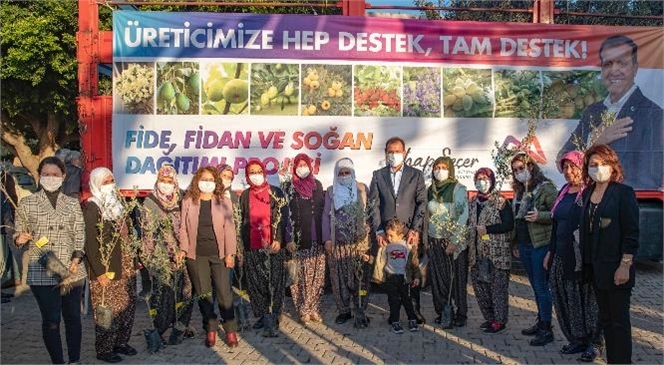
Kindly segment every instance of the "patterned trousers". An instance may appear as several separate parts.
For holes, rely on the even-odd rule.
[[[308,315],[320,313],[321,298],[325,279],[325,258],[323,246],[315,242],[310,249],[296,251],[294,255],[298,262],[299,274],[299,278],[298,282],[290,287],[294,306],[300,315]]]
[[[340,314],[351,313],[351,301],[355,308],[361,308],[366,309],[368,304],[371,273],[371,266],[362,262],[359,272],[356,272],[356,264],[359,260],[355,251],[355,244],[347,243],[336,243],[332,253],[327,256],[328,258],[331,284],[337,307]]]
[[[479,270],[476,264],[470,271],[471,280],[479,307],[485,320],[490,321],[495,321],[501,324],[506,324],[508,320],[509,304],[509,296],[508,291],[510,271],[494,268],[491,277],[491,283],[487,283],[479,281]]]
[[[434,308],[435,312],[440,315],[445,304],[453,304],[447,302],[451,292],[451,300],[456,308],[454,314],[454,318],[466,319],[468,309],[467,300],[468,254],[467,250],[462,251],[455,261],[452,255],[445,254],[446,240],[429,237],[429,248],[431,284]]]
[[[576,280],[568,280],[563,277],[563,264],[561,259],[558,255],[554,256],[550,271],[549,282],[551,290],[554,308],[555,308],[560,328],[567,340],[572,343],[584,345],[592,343],[601,344],[601,334],[598,328],[598,305],[594,288],[592,282],[586,283]]]
[[[245,253],[245,267],[247,276],[248,292],[253,312],[256,318],[261,318],[266,314],[272,313],[278,316],[281,313],[285,291],[284,248],[275,254],[269,254],[262,250],[251,250]]]
[[[133,264],[133,260],[127,255],[123,253],[122,260],[122,277],[118,280],[111,280],[109,285],[105,287],[105,299],[104,304],[111,307],[113,318],[111,329],[107,330],[96,324],[95,331],[96,336],[95,347],[97,354],[112,352],[114,347],[130,342],[131,334],[135,315],[136,303],[136,279]],[[104,290],[101,284],[94,277],[90,284],[90,292],[93,308],[95,308],[102,303],[102,294]],[[95,321],[97,320],[95,313]]]

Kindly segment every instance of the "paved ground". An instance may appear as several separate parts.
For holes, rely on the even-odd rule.
[[[264,339],[257,331],[249,330],[241,333],[239,347],[229,350],[220,340],[215,348],[209,349],[204,346],[202,330],[198,329],[200,335],[177,346],[171,346],[154,355],[147,353],[141,330],[149,326],[145,305],[139,304],[131,345],[138,349],[139,355],[125,359],[122,363],[143,364],[223,363],[236,364],[296,363],[352,364],[363,363],[461,363],[554,364],[577,363],[575,355],[560,355],[557,350],[566,343],[555,324],[555,343],[539,348],[528,346],[526,337],[520,334],[521,329],[531,325],[536,315],[532,292],[524,275],[513,275],[510,285],[510,320],[504,333],[493,335],[482,334],[477,328],[482,321],[471,287],[469,295],[469,321],[466,327],[446,331],[426,324],[418,333],[392,334],[387,323],[387,300],[384,294],[374,294],[369,314],[372,319],[370,327],[362,330],[354,329],[349,321],[343,325],[334,324],[336,311],[331,294],[324,296],[324,324],[302,326],[294,320],[292,304],[288,303],[282,324],[281,337],[274,339]],[[637,285],[632,296],[632,317],[634,346],[633,359],[636,363],[662,364],[664,352],[662,264],[638,264]],[[1,305],[1,344],[0,363],[50,363],[41,338],[40,315],[33,295],[28,290],[21,293],[10,303]],[[86,363],[97,363],[94,350],[94,326],[91,316],[85,316],[82,361]],[[431,321],[434,317],[430,293],[423,293],[424,314]],[[199,325],[200,316],[196,307],[192,324]]]

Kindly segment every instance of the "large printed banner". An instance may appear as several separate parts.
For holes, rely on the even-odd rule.
[[[661,107],[664,103],[663,28],[607,27],[432,21],[354,17],[194,13],[114,12],[113,170],[120,188],[152,189],[159,166],[170,163],[179,171],[182,187],[187,186],[197,167],[228,163],[238,175],[234,188],[244,186],[244,167],[250,159],[263,160],[275,184],[277,170],[301,151],[313,158],[316,177],[326,185],[331,184],[335,160],[347,156],[355,162],[358,180],[369,183],[372,171],[384,165],[384,143],[389,137],[400,136],[407,141],[408,163],[429,174],[435,157],[448,155],[455,159],[457,177],[473,190],[472,175],[480,166],[492,167],[491,151],[496,145],[516,146],[527,131],[527,119],[540,119],[530,154],[559,185],[564,181],[555,164],[562,150],[578,146],[605,116],[588,114],[577,134],[573,134],[588,107],[601,105],[619,80],[635,81],[638,88],[630,93],[654,103],[621,104],[624,110],[612,116],[614,121],[629,115],[634,121],[634,134],[612,144],[616,150],[623,149],[627,160],[646,150],[650,160],[638,163],[640,178],[626,169],[626,181],[641,189],[660,190],[662,186]],[[638,47],[638,71],[622,74],[618,70],[601,72],[599,52],[603,41],[617,34],[628,36]]]

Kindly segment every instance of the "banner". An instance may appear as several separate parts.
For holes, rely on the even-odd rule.
[[[506,23],[452,22],[361,17],[115,11],[113,20],[114,40],[113,170],[120,188],[152,189],[159,166],[172,163],[178,171],[182,186],[187,186],[197,167],[228,163],[238,175],[233,188],[243,188],[246,162],[255,158],[265,163],[272,183],[277,183],[276,171],[302,151],[314,160],[315,175],[326,186],[331,184],[335,160],[347,156],[355,162],[358,180],[369,184],[372,172],[385,164],[384,142],[394,135],[407,141],[407,163],[423,170],[429,179],[432,163],[438,156],[454,157],[458,179],[472,190],[474,172],[480,167],[492,167],[491,152],[497,145],[517,145],[527,131],[529,119],[539,119],[530,155],[559,186],[564,182],[555,162],[563,151],[590,141],[593,134],[630,117],[633,133],[610,143],[624,161],[626,182],[640,189],[660,190],[662,186],[662,155],[661,108],[664,96],[663,28],[602,27]],[[607,38],[621,34],[638,46],[638,61],[627,63],[604,51],[624,49],[624,44],[611,45],[603,50],[603,64],[600,60],[600,49]],[[613,106],[614,113],[600,112],[603,104],[633,80],[638,87],[629,89],[629,99]]]

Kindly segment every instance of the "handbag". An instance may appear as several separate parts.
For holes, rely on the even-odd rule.
[[[285,285],[288,287],[297,284],[299,279],[299,267],[297,259],[293,258],[294,259],[287,260],[285,263],[286,274],[285,277]]]
[[[385,279],[384,270],[387,260],[386,247],[380,247],[376,256],[373,269],[372,276],[372,282],[379,284],[383,283]]]
[[[60,283],[62,282],[70,276],[70,272],[68,267],[62,263],[53,251],[46,251],[39,256],[38,262]]]
[[[494,266],[492,262],[488,257],[483,257],[485,258],[480,259],[478,263],[478,280],[483,283],[492,283],[492,277]]]

